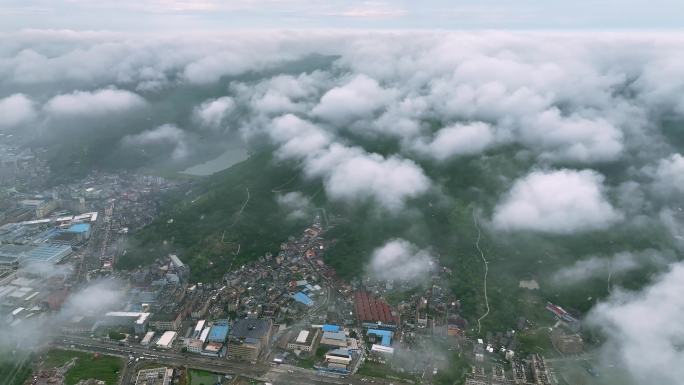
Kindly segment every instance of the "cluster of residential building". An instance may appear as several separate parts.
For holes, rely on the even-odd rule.
[[[0,185],[5,186],[13,186],[17,189],[31,189],[43,185],[47,177],[51,172],[43,154],[46,149],[33,149],[21,146],[11,144],[12,141],[11,134],[0,133],[0,175]]]
[[[521,360],[510,357],[510,371],[505,370],[504,366],[500,364],[494,364],[487,370],[481,366],[472,366],[471,371],[466,377],[465,385],[554,385],[558,384],[555,374],[551,368],[546,362],[542,356],[538,354],[532,354],[527,360]]]

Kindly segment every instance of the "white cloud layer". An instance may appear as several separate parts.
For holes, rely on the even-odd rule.
[[[482,122],[476,122],[471,124],[456,124],[439,130],[435,135],[430,142],[416,141],[413,144],[415,150],[425,155],[441,161],[457,156],[471,155],[480,154],[494,143],[495,135],[490,125]]]
[[[393,280],[410,283],[418,283],[424,281],[433,271],[435,267],[434,257],[426,250],[419,249],[415,244],[403,239],[393,239],[388,241],[382,246],[374,250],[372,254],[368,269],[372,277],[381,280]]]
[[[35,118],[36,114],[33,102],[25,95],[19,93],[0,99],[0,129],[12,128],[33,120]]]
[[[182,160],[188,156],[189,151],[186,132],[176,126],[171,124],[166,124],[152,129],[146,130],[138,134],[126,136],[122,141],[125,145],[141,147],[150,146],[161,146],[170,149],[170,158],[173,160]]]
[[[205,101],[194,109],[195,117],[202,126],[214,129],[220,129],[222,123],[226,118],[235,108],[235,102],[233,98],[227,96]]]
[[[339,125],[348,124],[356,120],[364,118],[369,118],[380,109],[387,106],[395,97],[397,91],[382,88],[376,80],[364,75],[358,75],[345,84],[334,88],[325,93],[317,106],[312,109],[312,115]]]
[[[58,95],[52,98],[45,104],[44,109],[50,116],[64,117],[73,117],[98,116],[107,114],[124,112],[144,105],[145,101],[142,97],[129,91],[112,88],[107,88],[94,91],[75,91],[71,93]]]
[[[579,260],[570,266],[561,269],[552,275],[552,281],[564,285],[573,285],[594,278],[606,278],[610,275],[614,276],[641,268],[645,266],[664,265],[669,260],[673,259],[672,255],[655,250],[646,250],[642,251],[628,251],[617,253],[611,256],[595,256],[585,259]]]
[[[608,336],[608,340],[603,349],[608,362],[621,362],[639,384],[679,384],[684,376],[684,355],[681,349],[681,343],[684,339],[684,328],[681,321],[684,317],[684,298],[681,294],[684,289],[684,264],[676,263],[654,283],[639,293],[617,291],[606,301],[597,305],[587,318]]]
[[[494,209],[493,223],[496,228],[503,230],[526,230],[561,234],[604,229],[621,219],[622,215],[617,211],[605,197],[602,175],[590,170],[579,171],[565,169],[554,171],[535,171],[516,181],[509,192]]]
[[[684,196],[684,157],[680,154],[674,154],[669,157],[659,161],[653,175],[654,181],[652,186],[656,194],[663,196],[673,196],[680,197]]]
[[[287,219],[305,219],[311,216],[314,208],[310,198],[298,191],[294,191],[276,195],[276,200],[280,207],[284,209],[287,213]]]
[[[326,192],[331,199],[350,202],[371,200],[386,209],[394,211],[401,209],[407,200],[418,197],[429,189],[431,182],[418,164],[411,160],[395,156],[387,157],[374,153],[370,153],[359,147],[345,145],[335,142],[333,136],[318,126],[291,114],[274,118],[270,132],[271,139],[280,146],[277,153],[281,158],[290,158],[302,160],[304,172],[308,177],[322,178]]]

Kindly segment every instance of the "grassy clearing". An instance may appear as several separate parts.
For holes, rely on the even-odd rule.
[[[16,363],[12,362],[0,363],[0,385],[21,385],[28,379],[32,372],[32,370],[29,364],[30,361],[27,360]]]
[[[51,350],[46,355],[43,366],[47,368],[52,367],[62,366],[73,358],[77,359],[76,364],[67,372],[66,379],[66,385],[74,385],[81,380],[93,378],[104,381],[108,385],[116,385],[122,368],[123,362],[121,358],[109,356],[100,356],[96,358],[91,353],[76,352],[60,350]]]
[[[412,381],[415,381],[416,379],[413,375],[399,372],[394,370],[390,367],[386,365],[366,361],[362,364],[357,373],[358,375],[371,377],[391,379],[400,379]]]
[[[206,371],[201,370],[190,369],[188,372],[188,380],[189,378],[188,385],[211,385],[216,384],[218,379],[223,376]]]

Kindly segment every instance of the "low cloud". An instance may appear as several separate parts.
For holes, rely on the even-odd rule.
[[[681,294],[684,290],[684,264],[678,263],[671,266],[670,270],[661,276],[652,284],[639,292],[616,291],[605,301],[595,306],[589,315],[587,320],[604,332],[608,339],[602,348],[608,365],[618,362],[629,372],[638,384],[679,384],[684,376],[682,345],[684,338],[684,329],[680,321],[684,318],[684,298]]]
[[[660,196],[671,197],[680,197],[684,196],[684,157],[680,154],[673,154],[667,158],[660,160],[655,168],[653,178],[654,178],[653,187],[654,193]]]
[[[277,195],[276,200],[280,207],[287,212],[287,218],[293,220],[305,219],[311,217],[314,208],[310,199],[300,192],[295,191]]]
[[[13,128],[26,123],[34,119],[36,115],[34,104],[28,97],[23,94],[16,94],[0,99],[0,129]]]
[[[642,251],[628,251],[617,253],[611,256],[594,256],[587,259],[578,260],[573,264],[554,273],[551,279],[552,281],[562,285],[573,285],[594,278],[606,278],[609,274],[615,276],[647,266],[661,266],[674,259],[674,255],[655,250],[646,250]]]
[[[199,106],[194,109],[194,114],[197,120],[202,126],[214,129],[219,129],[226,118],[235,108],[235,101],[230,97],[227,96],[205,101]]]
[[[579,171],[564,169],[556,171],[535,171],[516,181],[510,191],[494,209],[493,223],[496,228],[503,230],[526,230],[549,233],[564,234],[604,229],[621,219],[622,214],[614,208],[606,198],[603,185],[604,177],[596,172],[589,170]]]
[[[481,122],[475,122],[470,124],[456,124],[439,130],[429,143],[418,141],[414,143],[414,149],[423,154],[439,161],[443,161],[456,156],[474,155],[481,153],[492,145],[495,139],[491,125]]]
[[[145,105],[145,100],[138,95],[129,91],[121,90],[114,88],[107,88],[94,91],[75,91],[71,93],[58,95],[49,100],[44,106],[44,110],[50,115],[60,117],[71,117],[98,116],[113,113],[122,113]]]
[[[182,160],[188,156],[190,151],[187,141],[186,132],[174,125],[170,124],[165,124],[150,130],[146,130],[138,134],[126,136],[123,140],[124,145],[144,148],[149,147],[161,147],[166,150],[172,160]]]
[[[403,239],[393,239],[388,241],[382,246],[374,250],[372,254],[368,269],[369,274],[373,277],[380,280],[394,280],[409,283],[416,283],[423,282],[433,271],[435,267],[434,257],[426,250],[420,249],[412,243]]]
[[[331,143],[332,139],[331,135],[317,126],[310,122],[291,114],[287,114],[273,120],[273,123],[269,133],[273,141],[279,144],[278,154],[284,158],[305,158],[325,149]]]
[[[421,167],[413,161],[396,156],[385,157],[374,153],[369,153],[358,147],[348,147],[335,143],[324,151],[308,158],[305,167],[305,173],[310,176],[322,177],[327,194],[334,199],[350,202],[371,200],[388,210],[397,211],[404,207],[407,200],[417,197],[427,192],[431,184],[430,180],[424,173]]]
[[[269,133],[273,142],[279,145],[277,153],[282,159],[296,159],[302,161],[304,174],[311,178],[322,178],[326,192],[330,198],[347,202],[372,201],[385,209],[394,211],[402,208],[407,200],[418,197],[429,189],[431,182],[418,164],[411,160],[395,156],[385,157],[379,154],[366,152],[363,148],[346,146],[336,141],[331,133],[312,123],[291,114],[287,114],[273,120]]]
[[[314,116],[338,125],[342,125],[351,123],[358,119],[371,118],[375,112],[386,106],[396,97],[396,90],[382,88],[376,80],[364,75],[358,75],[347,83],[341,86],[333,88],[323,95],[318,105],[314,107],[311,113]]]
[[[531,148],[540,148],[542,157],[554,161],[570,161],[584,163],[602,162],[615,160],[620,156],[623,149],[623,133],[604,118],[588,118],[576,115],[563,118],[559,109],[552,108],[530,118],[523,118],[520,133],[521,141]]]
[[[21,324],[16,327],[9,327],[0,329],[0,351],[8,351],[16,349],[24,351],[30,351],[41,348],[52,339],[54,335],[60,333],[60,326],[78,316],[101,316],[104,312],[119,309],[124,305],[124,292],[119,282],[108,280],[97,280],[89,283],[71,294],[58,312],[54,313],[47,313],[38,317],[33,317],[23,320]]]
[[[680,250],[684,250],[684,208],[680,207],[675,209],[665,208],[660,211],[658,215],[661,222],[672,238],[674,243]]]

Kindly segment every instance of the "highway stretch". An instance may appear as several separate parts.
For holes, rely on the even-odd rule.
[[[273,366],[269,364],[232,361],[224,359],[213,358],[192,354],[155,350],[133,345],[122,346],[86,337],[68,336],[61,336],[54,339],[51,344],[61,349],[83,351],[123,357],[127,359],[131,356],[142,357],[141,361],[154,362],[171,366],[181,366],[225,374],[238,375],[278,385],[310,384],[314,385],[337,384],[350,384],[359,385],[371,383],[383,385],[402,384],[398,381],[378,378],[365,378],[361,376],[353,376],[344,378],[323,376],[310,369],[306,369],[284,364]],[[121,385],[131,385],[135,378],[136,364],[135,360],[127,365],[121,376]]]

